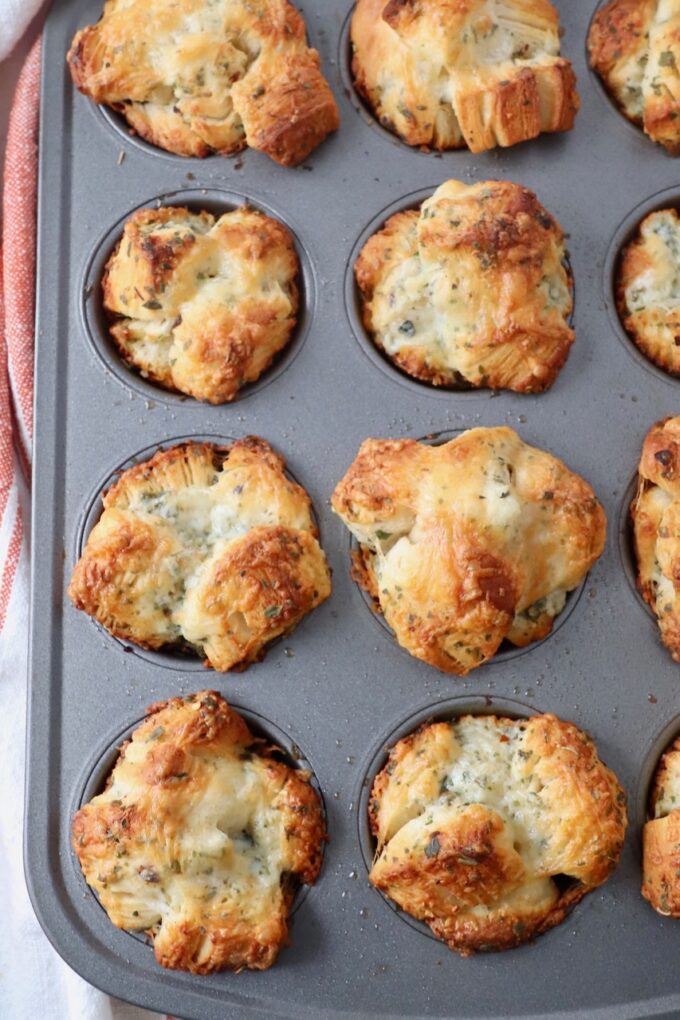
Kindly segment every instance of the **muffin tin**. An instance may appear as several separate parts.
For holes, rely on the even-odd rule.
[[[680,950],[680,924],[658,917],[640,897],[640,843],[649,776],[661,752],[680,728],[680,670],[660,644],[656,626],[630,583],[630,546],[625,513],[643,438],[654,420],[680,411],[680,383],[628,354],[612,315],[611,267],[627,231],[658,197],[679,201],[678,164],[611,110],[585,60],[585,40],[593,9],[592,0],[557,0],[565,31],[562,48],[578,73],[582,107],[573,132],[486,154],[414,152],[377,126],[348,85],[346,31],[349,1],[306,0],[302,11],[341,109],[341,127],[298,170],[283,169],[258,152],[200,161],[167,155],[129,136],[118,120],[74,92],[64,58],[74,30],[100,16],[101,0],[60,0],[49,13],[43,49],[33,542],[33,591],[25,867],[35,910],[50,939],[71,966],[106,992],[180,1018],[304,1018],[545,1017],[620,1018],[679,1014],[680,992],[674,969]],[[331,838],[318,884],[302,897],[292,922],[292,941],[271,971],[201,977],[159,969],[146,942],[114,928],[84,882],[69,847],[69,820],[95,770],[154,700],[214,686],[236,707],[267,720],[311,766],[324,796]],[[580,904],[564,923],[528,947],[462,960],[397,912],[366,880],[370,853],[363,817],[365,792],[385,747],[419,720],[478,709],[519,714],[549,710],[587,730],[629,792],[630,828],[621,865],[610,881]],[[343,524],[331,514],[327,500],[366,436],[414,436],[508,423],[526,440],[556,454],[591,483],[609,515],[608,547],[552,636],[518,655],[501,656],[463,679],[446,676],[405,654],[372,616],[349,573],[350,544]],[[106,477],[138,452],[190,436],[236,439],[252,432],[270,440],[311,496],[334,577],[333,595],[244,673],[217,674],[175,656],[132,653],[73,608],[64,594],[87,517]],[[576,288],[575,345],[552,391],[537,396],[432,390],[378,364],[354,335],[351,260],[368,227],[452,177],[470,181],[504,177],[529,187],[566,230]],[[301,329],[279,362],[233,404],[212,408],[153,387],[119,363],[106,341],[96,287],[103,260],[130,211],[157,200],[227,208],[243,199],[281,218],[294,233],[303,267]]]

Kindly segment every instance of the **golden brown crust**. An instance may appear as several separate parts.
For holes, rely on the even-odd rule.
[[[229,156],[247,146],[261,150],[286,167],[300,163],[340,122],[333,94],[321,72],[318,53],[306,45],[304,18],[287,0],[263,0],[255,6],[243,0],[176,0],[106,0],[100,21],[77,32],[67,57],[73,80],[79,90],[97,102],[109,105],[123,114],[135,132],[153,144],[179,155],[202,157],[214,152]]]
[[[591,66],[600,75],[606,88],[625,116],[642,127],[649,138],[665,147],[671,155],[680,153],[680,78],[677,71],[680,58],[680,17],[673,4],[663,4],[655,0],[611,0],[596,12],[589,34],[588,45]]]
[[[662,756],[652,782],[650,797],[650,817],[643,828],[643,871],[642,894],[656,911],[665,916],[680,918],[680,739],[676,739]]]
[[[642,220],[633,238],[624,249],[617,271],[616,288],[617,308],[624,327],[637,346],[648,359],[672,375],[680,375],[680,220],[675,208],[655,210]]]
[[[526,720],[466,716],[449,723],[428,724],[395,745],[372,787],[369,817],[378,848],[369,879],[403,909],[425,923],[453,949],[465,956],[477,951],[507,949],[519,945],[560,922],[575,902],[606,880],[617,865],[626,828],[625,795],[614,774],[601,763],[592,740],[578,728],[549,714]]]
[[[567,322],[573,308],[571,279],[565,264],[564,232],[529,190],[509,182],[481,182],[470,186],[451,180],[441,185],[420,209],[397,213],[365,244],[354,267],[361,295],[363,323],[379,348],[405,372],[434,386],[484,386],[539,393],[551,386],[568,356],[575,335]]]
[[[597,10],[591,24],[588,41],[590,63],[620,106],[623,113],[635,122],[642,123],[641,97],[641,82],[647,58],[649,29],[654,16],[657,0],[611,0]],[[632,84],[631,79],[637,73],[637,78]],[[635,95],[639,90],[640,96]]]
[[[638,574],[638,586],[643,597],[656,615],[662,640],[675,660],[680,662],[680,417],[663,419],[653,426],[644,441],[639,468],[637,492],[631,506]]]
[[[468,146],[475,153],[497,146],[509,146],[547,132],[570,130],[579,106],[575,75],[570,63],[559,55],[559,17],[549,0],[513,0],[502,4],[483,0],[358,0],[352,19],[351,32],[355,84],[384,126],[398,134],[407,144],[445,149]]]
[[[544,636],[563,607],[567,592],[575,588],[604,549],[606,517],[590,486],[552,455],[528,446],[509,428],[473,429],[438,447],[409,440],[367,440],[332,496],[332,506],[363,547],[363,570],[372,576],[371,593],[377,596],[382,610],[399,643],[413,655],[448,673],[464,674],[493,656],[505,638],[520,646]]]
[[[680,810],[675,810],[665,817],[648,821],[643,828],[643,874],[642,895],[658,913],[675,918],[680,918],[680,884],[677,879],[680,872]]]
[[[163,967],[205,974],[224,969],[269,968],[288,939],[287,915],[297,882],[314,883],[318,875],[326,833],[321,804],[306,772],[290,768],[275,757],[277,750],[254,738],[244,720],[215,691],[206,691],[156,704],[122,749],[104,790],[76,813],[72,825],[72,842],[86,880],[117,927],[145,931],[153,938],[156,958]]]
[[[299,267],[292,236],[283,224],[253,209],[237,208],[216,219],[208,212],[194,213],[180,206],[137,210],[127,221],[120,241],[107,263],[102,280],[104,305],[111,319],[110,332],[124,359],[149,378],[163,386],[215,404],[233,400],[244,384],[255,381],[289,340],[297,319],[298,295],[296,283]]]
[[[330,575],[311,514],[311,504],[304,490],[285,476],[284,462],[263,439],[248,437],[227,448],[192,442],[165,450],[125,471],[103,497],[104,512],[89,537],[68,589],[75,606],[97,619],[110,633],[149,649],[171,644],[185,644],[206,657],[206,664],[220,671],[243,667],[263,656],[268,642],[289,631],[330,594]]]

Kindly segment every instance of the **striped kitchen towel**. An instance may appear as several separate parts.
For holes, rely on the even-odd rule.
[[[21,74],[9,122],[3,198],[2,274],[0,278],[0,561],[2,568],[0,579],[0,628],[4,626],[15,586],[22,589],[24,603],[26,594],[26,546],[28,511],[27,495],[30,484],[30,453],[32,434],[34,288],[36,228],[37,134],[40,52],[39,40],[31,51]]]
[[[39,1017],[43,1020],[149,1020],[155,1015],[120,1003],[92,988],[66,966],[48,943],[32,911],[23,877],[22,848],[29,572],[29,532],[33,383],[33,355],[36,231],[37,141],[40,70],[40,43],[38,39],[28,57],[20,77],[10,116],[4,179],[2,241],[0,248],[0,773],[3,777],[3,801],[0,816],[0,895],[5,921],[0,927],[0,1017],[13,1018]]]

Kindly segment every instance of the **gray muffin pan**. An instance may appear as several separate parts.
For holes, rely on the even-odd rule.
[[[442,1017],[493,1018],[677,1016],[680,1012],[680,924],[658,917],[640,897],[640,838],[650,774],[662,749],[680,729],[680,670],[660,644],[655,623],[635,592],[626,512],[642,440],[654,420],[680,412],[680,383],[649,366],[617,325],[610,278],[619,247],[642,214],[660,203],[680,203],[680,162],[667,157],[616,111],[586,66],[585,44],[593,0],[558,0],[564,28],[563,49],[578,73],[582,107],[573,132],[483,154],[413,152],[378,126],[351,89],[347,64],[347,0],[305,0],[304,15],[341,109],[341,127],[298,170],[283,169],[258,152],[200,161],[167,155],[130,136],[121,120],[74,92],[64,58],[75,29],[99,17],[100,0],[54,0],[48,19],[43,50],[30,695],[25,866],[34,906],[47,935],[71,966],[100,989],[166,1014],[204,1020],[252,1017],[339,1020]],[[71,812],[102,782],[117,745],[153,701],[211,686],[309,764],[324,796],[331,839],[317,885],[299,898],[292,922],[292,941],[270,971],[198,977],[159,969],[145,940],[115,929],[83,880],[68,841]],[[422,720],[472,710],[524,713],[550,711],[587,729],[629,793],[630,827],[621,865],[609,882],[578,905],[566,922],[532,944],[510,952],[462,960],[391,906],[366,880],[372,850],[363,815],[368,786],[387,745]],[[465,679],[446,676],[402,652],[350,578],[350,541],[344,525],[329,511],[329,496],[366,436],[414,437],[508,423],[530,442],[553,452],[590,481],[608,513],[608,547],[550,638],[520,654],[503,654]],[[98,495],[112,472],[142,452],[190,435],[228,441],[253,432],[274,444],[313,500],[334,580],[333,596],[257,664],[241,674],[217,675],[178,655],[131,652],[71,606],[65,591],[81,540],[97,515]],[[369,225],[377,227],[395,206],[412,203],[452,176],[467,181],[504,177],[530,187],[566,230],[576,290],[574,350],[551,392],[536,396],[431,390],[391,369],[363,336],[355,305],[350,259]],[[232,405],[212,407],[162,391],[121,365],[107,338],[97,290],[102,266],[129,211],[160,199],[218,210],[246,201],[281,218],[294,232],[302,265],[302,314],[295,340],[265,376]]]

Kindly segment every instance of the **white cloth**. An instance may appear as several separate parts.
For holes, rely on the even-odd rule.
[[[4,60],[12,51],[23,35],[33,18],[44,4],[46,0],[0,0],[0,61]]]
[[[0,897],[4,920],[0,928],[0,1017],[7,1020],[150,1020],[156,1015],[117,1001],[93,988],[66,966],[45,937],[33,913],[24,880],[22,856],[24,761],[28,608],[28,563],[27,546],[24,542],[13,585],[5,625],[0,638],[0,772],[3,777],[2,810],[0,814]]]

